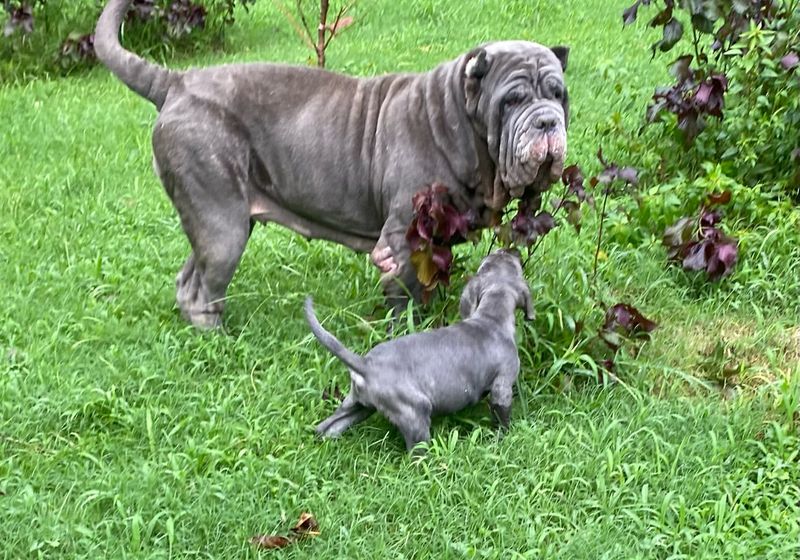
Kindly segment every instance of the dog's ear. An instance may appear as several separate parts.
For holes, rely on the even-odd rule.
[[[472,315],[479,305],[482,291],[482,282],[480,276],[476,276],[469,280],[460,298],[459,312],[462,320],[466,320]]]
[[[527,283],[523,281],[519,283],[517,294],[517,307],[523,310],[525,315],[525,319],[529,321],[535,319],[535,310],[532,301],[532,297]]]
[[[479,47],[467,53],[465,60],[466,60],[464,69],[465,77],[468,79],[472,79],[479,80],[487,74],[489,69],[489,60],[485,49],[480,47]]]
[[[466,103],[466,108],[469,115],[474,117],[476,113],[481,81],[489,71],[490,61],[484,48],[476,48],[468,53],[465,57],[464,70],[464,87]]]
[[[549,48],[555,55],[558,59],[561,64],[562,71],[566,71],[567,67],[570,49],[568,46],[554,46]]]

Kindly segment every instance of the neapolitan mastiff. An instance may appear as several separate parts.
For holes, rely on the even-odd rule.
[[[492,414],[501,427],[507,428],[510,420],[513,385],[518,376],[520,365],[515,338],[515,308],[523,309],[527,320],[535,318],[529,288],[523,276],[518,254],[500,250],[485,257],[477,273],[466,285],[460,300],[461,322],[442,328],[400,337],[377,345],[362,357],[348,349],[333,335],[321,326],[314,313],[311,298],[306,299],[305,315],[315,337],[349,368],[351,382],[350,391],[336,411],[316,427],[317,434],[324,437],[336,437],[355,424],[367,418],[377,410],[402,432],[408,451],[420,442],[429,440],[432,415],[453,413],[476,403],[488,393]]]
[[[159,67],[122,48],[118,32],[130,0],[110,0],[98,21],[94,43],[97,56],[126,86],[153,103],[159,112],[153,134],[154,167],[177,211],[193,251],[177,276],[177,301],[183,316],[200,328],[220,325],[225,295],[255,222],[276,222],[309,238],[327,239],[370,254],[372,261],[381,271],[388,302],[396,308],[404,304],[407,294],[421,294],[405,237],[413,212],[411,196],[425,185],[436,181],[447,186],[458,210],[475,209],[480,228],[513,197],[537,199],[561,174],[565,155],[568,104],[563,75],[569,49],[521,41],[490,42],[422,74],[391,74],[362,80],[314,68],[265,63],[235,64],[179,71]]]

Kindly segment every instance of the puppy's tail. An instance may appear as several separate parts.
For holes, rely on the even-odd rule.
[[[94,45],[97,58],[113,73],[132,90],[153,103],[159,111],[163,105],[170,87],[176,74],[170,70],[151,63],[124,49],[119,40],[119,33],[122,22],[128,10],[130,0],[110,0],[103,11],[98,21],[95,32]]]
[[[305,301],[304,311],[306,319],[314,335],[320,342],[324,346],[335,356],[341,360],[351,370],[351,378],[356,385],[363,383],[363,378],[366,364],[364,358],[348,349],[333,335],[320,324],[314,312],[312,298],[308,296]]]

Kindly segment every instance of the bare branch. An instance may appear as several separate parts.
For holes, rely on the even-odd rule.
[[[328,37],[325,43],[323,48],[327,49],[329,44],[333,38],[338,32],[338,25],[341,19],[352,6],[352,4],[348,4],[343,6],[339,9],[334,22],[330,28]]]
[[[288,9],[278,0],[274,0],[278,9],[286,18],[292,26],[298,36],[309,48],[314,49],[314,45],[309,35],[307,29],[304,31]]]
[[[309,27],[302,7],[302,0],[296,0],[296,8],[300,16],[303,26],[304,27],[310,43],[311,43],[311,48],[314,48],[313,43],[314,36]]]
[[[325,49],[327,45],[325,41],[325,36],[327,17],[329,6],[329,0],[320,0],[320,14],[317,38],[317,45],[316,49],[318,62],[318,67],[324,67],[325,63]]]

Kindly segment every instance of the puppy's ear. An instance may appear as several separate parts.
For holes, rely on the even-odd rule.
[[[535,319],[535,312],[529,287],[524,281],[519,283],[517,297],[517,308],[524,309],[525,319],[529,321]]]
[[[467,54],[465,58],[464,69],[464,83],[466,104],[466,108],[469,115],[474,117],[476,113],[481,81],[489,71],[490,61],[487,56],[485,49],[481,48],[477,48]]]
[[[482,282],[480,276],[476,276],[470,279],[461,295],[459,309],[460,315],[462,320],[466,320],[472,315],[479,305],[482,292]]]
[[[555,54],[561,64],[562,71],[566,71],[567,67],[570,49],[566,46],[554,46],[550,47],[551,51]]]

